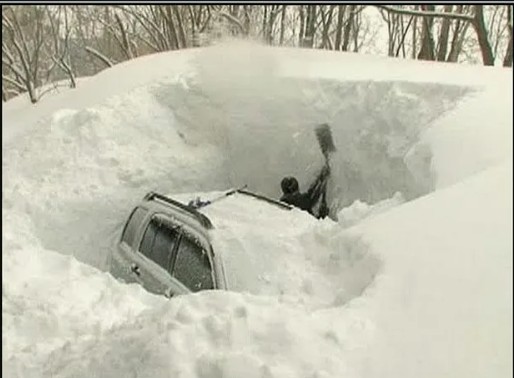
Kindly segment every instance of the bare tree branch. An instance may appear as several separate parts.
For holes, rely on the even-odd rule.
[[[221,10],[217,12],[217,16],[218,15],[226,19],[236,26],[243,35],[247,34],[246,30],[242,22],[238,19],[232,15],[228,13],[223,10]]]
[[[6,75],[2,75],[2,80],[7,82],[11,84],[21,91],[26,91],[26,86],[22,84]]]
[[[471,22],[473,21],[473,17],[468,15],[455,13],[449,13],[430,11],[422,11],[406,9],[401,9],[387,5],[374,5],[375,7],[383,9],[389,12],[400,14],[415,16],[424,17],[436,17],[445,18],[458,19]]]
[[[105,64],[108,67],[112,67],[114,64],[111,60],[104,55],[93,48],[86,45],[85,50],[88,52]]]
[[[120,48],[121,47],[123,52],[124,52],[128,59],[132,59],[134,57],[132,52],[130,43],[129,42],[127,34],[126,29],[120,17],[116,12],[114,16],[121,34]]]

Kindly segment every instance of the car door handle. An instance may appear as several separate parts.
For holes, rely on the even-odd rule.
[[[130,271],[138,276],[140,276],[141,273],[139,267],[135,264],[131,264]]]

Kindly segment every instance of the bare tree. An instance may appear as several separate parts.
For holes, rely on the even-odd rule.
[[[71,29],[69,12],[72,10],[65,6],[57,6],[55,14],[52,11],[51,7],[46,6],[47,15],[51,28],[51,33],[53,44],[53,52],[51,58],[54,63],[60,68],[70,80],[70,86],[75,89],[76,85],[76,75],[72,63],[72,58],[70,52],[70,43],[69,45]],[[53,66],[48,70],[47,77],[47,81],[50,81],[50,75],[54,66]],[[47,46],[47,51],[52,51],[51,46]],[[64,25],[64,30],[61,30],[62,20]],[[64,38],[61,37],[61,33],[64,33]]]
[[[509,38],[507,44],[507,49],[503,62],[503,66],[508,67],[512,67],[513,63],[513,17],[512,6],[508,5],[507,7],[508,9],[508,13],[507,22],[508,26]]]
[[[321,17],[322,26],[321,33],[321,41],[320,48],[325,48],[332,49],[333,45],[330,36],[330,30],[332,26],[333,13],[335,9],[335,5],[331,5],[329,6],[320,6],[319,12]]]
[[[336,33],[334,46],[334,50],[340,50],[342,38],[343,23],[346,9],[347,6],[342,5],[338,5],[337,16]]]
[[[338,5],[337,10],[337,17],[335,29],[335,39],[333,49],[336,50],[348,51],[353,35],[354,51],[359,48],[359,43],[356,43],[358,38],[360,25],[359,13],[364,9],[364,6],[350,5]]]
[[[409,16],[405,26],[405,18],[403,14],[396,13],[380,10],[380,13],[383,19],[387,23],[388,31],[388,56],[399,56],[400,52],[402,53],[404,58],[406,55],[406,37],[415,19],[415,16]],[[415,43],[415,36],[414,41]]]
[[[281,18],[280,26],[280,30],[279,45],[283,45],[284,43],[285,24],[286,17],[286,13],[287,5],[282,5]]]
[[[300,43],[302,47],[308,47],[312,48],[314,45],[314,38],[316,30],[317,5],[306,5],[306,14],[305,18],[304,27],[303,37]]]
[[[447,52],[449,39],[450,28],[452,21],[450,18],[444,18],[442,21],[442,25],[440,31],[438,42],[437,53],[436,60],[441,61],[446,61]],[[453,5],[444,5],[444,13],[451,13],[453,9]]]
[[[108,67],[112,67],[115,63],[111,61],[111,60],[101,53],[94,49],[90,47],[85,47],[86,51],[88,52],[98,59]]]
[[[472,24],[476,32],[482,55],[482,58],[484,65],[494,65],[494,57],[491,45],[488,36],[488,32],[485,24],[483,12],[483,5],[474,5],[474,11],[475,15],[472,21]]]
[[[355,14],[356,5],[349,5],[348,8],[348,17],[344,26],[343,39],[342,45],[341,48],[342,51],[348,51],[348,48],[350,39],[350,35],[353,23],[353,18],[355,17],[354,12]]]
[[[28,8],[24,6],[2,6],[2,33],[8,37],[2,40],[2,63],[10,73],[10,75],[3,75],[3,80],[20,90],[23,89],[28,92],[31,102],[35,103],[39,100],[35,89],[41,84],[39,75],[41,70],[40,52],[43,45],[43,9],[38,6],[31,6]],[[28,9],[30,12],[23,12]]]
[[[470,23],[475,30],[480,48],[482,59],[484,65],[494,65],[494,57],[491,46],[487,29],[485,24],[482,5],[473,5],[473,15],[445,12],[437,12],[433,5],[423,5],[421,10],[410,10],[402,9],[385,5],[378,5],[376,6],[389,12],[418,16],[423,18],[422,41],[422,45],[417,59],[435,60],[433,37],[432,38],[433,18],[448,18],[466,21]]]
[[[96,6],[58,5],[2,6],[2,100],[26,91],[33,103],[45,92],[38,89],[46,84],[64,79],[73,87],[77,85],[76,77],[92,74],[120,62],[150,53],[201,46],[205,42],[229,34],[234,36],[259,37],[268,44],[275,44],[358,52],[368,43],[378,28],[370,23],[369,15],[361,13],[367,7],[353,4],[257,5],[206,5],[149,4],[145,5],[108,5]],[[477,62],[477,56],[487,66],[501,61],[504,66],[512,66],[512,6],[486,5],[399,5],[393,6],[376,4],[388,30],[388,55],[449,62],[468,61]]]
[[[452,36],[452,40],[450,46],[450,51],[447,56],[446,61],[451,62],[457,62],[460,54],[462,50],[464,41],[466,37],[470,22],[457,19],[451,25]],[[468,13],[470,6],[468,5],[457,5],[456,12],[459,14],[464,14]]]

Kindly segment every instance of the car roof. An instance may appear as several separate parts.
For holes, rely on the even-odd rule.
[[[200,210],[199,210],[193,206],[187,205],[175,199],[170,196],[151,191],[145,195],[143,201],[148,204],[151,203],[155,204],[154,206],[159,207],[166,212],[172,211],[197,222],[203,227],[208,230],[214,227],[210,218]],[[243,189],[237,189],[231,192],[255,198],[263,202],[285,210],[289,210],[293,207],[286,203],[275,200],[264,195]]]
[[[159,196],[152,196],[151,200],[145,201],[152,209],[167,212],[174,217],[181,217],[191,224],[195,224],[198,231],[207,234],[215,257],[221,265],[228,290],[258,294],[278,295],[283,291],[302,290],[303,275],[285,275],[284,272],[293,260],[298,260],[304,264],[309,264],[302,252],[305,235],[318,221],[310,214],[278,201],[252,192],[234,191],[233,195],[226,196],[226,192],[189,193],[166,195],[164,200]],[[209,205],[196,209],[185,204],[198,197],[205,202],[212,201]],[[208,229],[201,225],[205,216],[213,227]]]
[[[212,223],[209,218],[192,207],[184,204],[165,195],[154,192],[150,192],[144,197],[143,201],[147,204],[153,203],[154,207],[158,207],[162,210],[166,212],[172,211],[179,214],[184,218],[187,218],[198,223],[206,229],[210,229],[213,227]]]
[[[140,205],[156,215],[163,214],[172,224],[181,226],[182,229],[193,236],[196,234],[206,242],[205,247],[210,249],[210,237],[208,230],[213,227],[211,222],[208,217],[180,202],[158,193],[150,192],[144,198]]]
[[[301,253],[303,240],[300,235],[317,223],[317,219],[308,213],[298,209],[244,193],[236,192],[235,194],[204,207],[199,210],[210,218],[214,226],[209,232],[215,253],[222,261],[228,288],[234,291],[256,294],[279,294],[282,289],[292,287],[301,291],[301,285],[296,282],[299,278],[296,274],[290,277],[284,274],[284,270],[289,266],[290,259],[303,259]],[[202,199],[218,198],[219,194],[210,195],[202,194]]]

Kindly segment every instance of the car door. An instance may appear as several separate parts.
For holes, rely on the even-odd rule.
[[[176,295],[190,292],[187,288],[170,275],[170,267],[176,253],[181,237],[180,228],[179,224],[174,223],[163,214],[156,214],[151,217],[147,223],[134,257],[134,268],[137,281],[141,283],[145,289],[153,293],[163,295],[170,297]]]
[[[120,241],[117,246],[112,252],[109,269],[110,273],[115,277],[120,280],[127,283],[132,283],[139,282],[137,274],[134,271],[135,256],[134,252],[134,248],[140,237],[141,225],[149,215],[148,209],[138,205],[131,213],[124,227]]]
[[[213,262],[209,255],[208,251],[194,234],[195,233],[188,232],[187,227],[183,227],[181,231],[182,233],[178,247],[173,256],[171,267],[172,276],[193,292],[204,290],[216,289],[215,277],[213,270]]]

